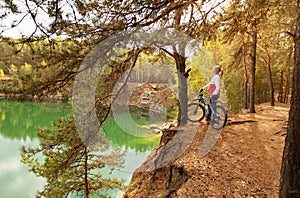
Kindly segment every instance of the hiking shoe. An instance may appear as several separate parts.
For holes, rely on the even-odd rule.
[[[210,123],[210,119],[208,118],[206,118],[206,122],[209,126]]]

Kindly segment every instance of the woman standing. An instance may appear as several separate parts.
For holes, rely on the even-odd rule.
[[[216,102],[217,100],[220,96],[221,80],[223,73],[223,71],[220,66],[216,65],[213,70],[214,75],[210,82],[207,85],[202,88],[204,90],[208,90],[210,93],[210,102],[212,106],[212,108],[215,108]],[[209,114],[205,117],[207,117],[207,121],[209,122],[211,114],[211,112],[209,112]]]

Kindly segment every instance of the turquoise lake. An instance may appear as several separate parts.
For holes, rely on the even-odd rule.
[[[72,108],[70,105],[61,103],[46,103],[24,102],[20,102],[0,100],[0,195],[4,198],[30,198],[35,197],[36,192],[42,189],[46,181],[42,178],[37,177],[32,173],[27,171],[28,167],[20,162],[20,147],[24,145],[27,146],[38,146],[39,142],[36,126],[51,128],[51,123],[56,121],[56,117],[66,117],[72,114]],[[144,138],[132,136],[126,133],[120,129],[113,119],[108,119],[103,128],[106,134],[111,141],[112,147],[117,146],[126,151],[124,167],[120,170],[115,170],[112,174],[108,174],[109,170],[103,170],[103,174],[107,177],[113,177],[122,178],[126,180],[125,184],[128,184],[131,178],[132,172],[135,169],[144,161],[154,147],[158,145],[160,140],[160,135],[156,134],[152,136]],[[146,117],[134,116],[133,117],[138,124],[145,126],[149,123]],[[122,192],[116,191],[111,191],[110,194],[114,197],[120,197]]]

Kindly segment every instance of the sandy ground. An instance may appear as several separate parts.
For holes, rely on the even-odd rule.
[[[231,117],[229,117],[229,122],[233,123],[225,127],[221,133],[216,144],[208,154],[199,159],[199,151],[198,147],[192,145],[185,155],[175,163],[183,164],[191,177],[177,192],[173,197],[278,197],[280,178],[280,171],[286,131],[286,122],[288,118],[289,107],[284,105],[273,107],[268,106],[268,103],[257,107],[257,114],[247,114]],[[198,133],[193,143],[198,146],[201,141],[201,131],[207,127],[200,124]],[[242,123],[238,122],[234,124],[237,121],[250,121]]]

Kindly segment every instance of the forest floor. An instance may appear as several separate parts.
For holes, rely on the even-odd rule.
[[[182,198],[191,197],[272,197],[278,197],[280,181],[280,171],[287,126],[289,106],[277,103],[274,108],[267,104],[263,104],[256,107],[257,114],[250,114],[246,112],[239,115],[229,116],[229,123],[221,132],[218,136],[217,142],[205,156],[199,158],[200,146],[207,129],[207,124],[203,122],[199,123],[198,130],[190,146],[177,160],[173,162],[173,166],[180,167],[184,170],[186,178],[180,185],[173,185],[173,189],[168,188],[171,185],[161,185],[167,173],[155,173],[156,181],[149,186],[145,173],[141,173],[133,176],[133,181],[143,176],[145,180],[138,185],[135,189],[127,193],[127,197],[178,197]],[[173,169],[173,176],[175,175]]]

